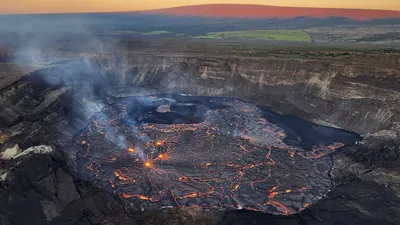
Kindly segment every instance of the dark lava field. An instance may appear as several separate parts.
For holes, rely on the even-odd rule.
[[[358,224],[400,224],[400,90],[400,54],[394,50],[375,49],[306,48],[294,46],[290,49],[277,46],[267,50],[236,50],[232,47],[210,42],[194,43],[183,52],[177,44],[171,43],[155,48],[123,50],[114,53],[46,51],[32,63],[5,59],[1,64],[0,87],[0,225],[46,224],[77,224],[81,225],[108,224],[180,224],[184,225],[313,224],[319,225]]]
[[[327,155],[347,144],[353,145],[361,139],[357,135],[300,121],[291,124],[283,117],[268,111],[263,112],[254,105],[233,99],[212,97],[164,96],[157,95],[124,99],[103,110],[100,114],[95,116],[83,131],[78,133],[74,142],[83,148],[79,153],[78,170],[83,178],[107,190],[113,191],[128,199],[136,198],[144,201],[140,203],[144,209],[160,209],[164,207],[199,207],[203,209],[244,209],[280,215],[289,215],[303,210],[320,199],[330,191],[332,183],[329,173],[333,163]],[[269,115],[282,124],[285,128],[268,121]]]

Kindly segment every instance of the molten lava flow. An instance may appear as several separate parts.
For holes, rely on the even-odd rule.
[[[75,142],[81,150],[77,171],[82,171],[82,177],[102,187],[109,188],[130,201],[145,201],[148,207],[156,206],[197,207],[209,209],[247,209],[281,215],[292,214],[303,210],[329,191],[332,185],[329,173],[332,165],[331,158],[326,156],[343,146],[342,142],[331,142],[328,146],[317,142],[308,148],[302,147],[301,138],[294,137],[289,125],[284,129],[268,120],[257,106],[239,100],[224,98],[201,98],[191,101],[191,97],[176,97],[164,98],[158,96],[128,98],[106,108],[92,119],[88,126],[77,135]],[[165,123],[151,122],[154,115],[161,116],[154,121],[165,121]],[[185,121],[180,124],[175,121]],[[178,112],[182,114],[175,117]]]
[[[162,153],[158,155],[157,159],[160,160],[164,160],[164,161],[168,159],[168,154],[166,153]]]
[[[153,199],[144,195],[136,194],[135,196],[142,200],[147,200],[151,201]]]
[[[155,142],[155,146],[160,147],[164,145],[165,141],[161,140],[159,140]]]
[[[122,193],[122,197],[126,198],[130,198],[132,195],[124,193]]]
[[[181,181],[186,181],[187,179],[187,177],[185,176],[183,176],[178,179]]]
[[[144,163],[144,167],[147,168],[152,168],[153,166],[152,162],[148,161],[145,161]]]

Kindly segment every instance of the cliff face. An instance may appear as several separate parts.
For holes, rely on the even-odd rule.
[[[310,51],[305,54],[282,54],[254,55],[250,52],[248,56],[226,55],[123,53],[113,54],[86,54],[73,60],[66,60],[51,64],[35,71],[10,84],[0,91],[0,145],[2,153],[0,175],[1,199],[8,199],[1,202],[0,221],[5,224],[31,224],[23,218],[31,218],[36,224],[67,224],[72,221],[81,224],[192,224],[196,223],[211,224],[247,224],[257,221],[261,224],[267,220],[278,225],[286,221],[290,224],[364,224],[368,223],[383,224],[399,224],[400,187],[399,156],[400,120],[399,106],[400,94],[400,54],[393,52],[389,54],[331,51]],[[244,212],[223,213],[219,212],[206,213],[195,210],[168,210],[158,213],[130,211],[129,204],[107,192],[94,188],[80,179],[79,171],[75,171],[76,150],[70,144],[78,131],[86,126],[92,115],[121,97],[158,94],[160,93],[177,93],[191,95],[229,96],[268,106],[279,113],[297,116],[322,125],[337,127],[364,135],[364,142],[352,147],[344,148],[332,155],[333,163],[331,175],[334,180],[334,189],[319,202],[297,215],[285,218]],[[53,149],[51,153],[40,151],[41,144]],[[29,157],[17,155],[26,152],[33,153],[43,153]],[[32,210],[25,210],[24,217],[19,216],[22,209],[21,204]]]
[[[232,96],[268,106],[282,113],[294,115],[311,120],[317,123],[339,127],[365,135],[380,136],[395,139],[399,136],[400,127],[399,108],[396,103],[400,98],[399,68],[400,56],[395,54],[387,55],[374,54],[366,55],[358,54],[344,55],[337,52],[323,57],[314,56],[308,57],[287,57],[283,58],[278,55],[266,58],[222,56],[217,57],[197,56],[175,56],[165,55],[161,56],[129,54],[123,55],[100,55],[91,57],[92,62],[99,65],[106,71],[114,76],[110,81],[118,85],[133,86],[147,86],[165,92],[184,93],[194,95]],[[330,56],[338,53],[338,57]]]
[[[103,90],[107,89],[116,97],[137,94],[129,91],[132,87],[150,87],[164,93],[183,93],[193,95],[232,96],[268,106],[281,113],[298,116],[320,124],[338,127],[369,136],[378,136],[391,139],[398,139],[400,132],[399,102],[400,96],[400,85],[399,81],[400,73],[400,56],[396,54],[385,55],[379,54],[361,54],[341,55],[340,51],[323,56],[316,54],[309,57],[283,57],[278,55],[267,57],[206,56],[158,55],[131,53],[107,55],[89,55],[78,61],[70,61],[33,72],[33,77],[38,77],[55,86],[67,83],[83,81],[88,82],[96,89]],[[7,121],[11,118],[17,116],[18,112],[12,110],[17,102],[9,102],[8,98],[2,103],[3,121]],[[118,92],[112,91],[115,86],[119,86]],[[11,79],[8,75],[7,80]]]

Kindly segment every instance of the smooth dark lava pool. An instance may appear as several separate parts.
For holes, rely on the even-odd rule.
[[[81,150],[78,155],[77,169],[83,178],[104,189],[114,192],[146,209],[159,209],[165,207],[199,207],[203,209],[224,209],[228,210],[245,209],[280,215],[294,214],[306,208],[326,195],[332,189],[332,181],[329,175],[332,165],[330,154],[339,148],[361,140],[360,136],[351,132],[317,125],[295,117],[279,115],[265,107],[231,98],[170,95],[149,96],[125,98],[105,108],[93,117],[86,128],[75,137],[74,142]]]

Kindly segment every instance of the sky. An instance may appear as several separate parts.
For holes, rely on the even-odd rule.
[[[400,11],[400,0],[217,0],[219,1],[211,0],[0,0],[0,14],[19,13],[59,13],[82,12],[104,12],[127,11],[135,11],[173,7],[178,6],[203,4],[220,3],[258,4],[268,5],[306,7],[348,8],[377,9],[397,10]]]

